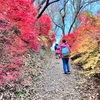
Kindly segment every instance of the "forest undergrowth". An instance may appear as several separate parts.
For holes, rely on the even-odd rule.
[[[54,54],[49,50],[44,48],[45,49],[41,49],[40,52],[35,53],[34,51],[30,49],[28,53],[25,55],[23,57],[25,61],[25,64],[24,75],[21,76],[17,82],[11,82],[7,84],[4,86],[0,86],[0,100],[41,100],[39,99],[32,99],[36,93],[37,95],[37,88],[36,84],[40,82],[40,78],[39,78],[44,72],[47,67],[49,67],[48,71],[51,70],[53,70],[55,65],[52,65],[54,67],[50,67],[51,63],[52,64],[52,59],[54,63],[55,62],[58,62],[59,65],[62,62],[56,61],[58,60],[54,58]],[[79,72],[81,77],[78,79],[78,83],[79,82],[77,87],[75,87],[81,94],[81,99],[78,100],[99,100],[100,94],[100,75],[98,74],[96,74],[89,79],[90,78],[86,77],[83,73],[80,72],[85,71],[79,66],[76,66],[75,64],[74,68],[75,72]],[[71,62],[73,66],[73,61],[71,61]],[[56,65],[58,64],[56,63],[55,63]],[[73,73],[75,74],[77,73]],[[59,77],[60,79],[60,76]]]

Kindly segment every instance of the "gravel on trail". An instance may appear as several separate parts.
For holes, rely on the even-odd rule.
[[[77,71],[73,64],[71,64],[71,73],[69,74],[64,74],[63,71],[62,67],[62,63],[61,59],[55,59],[55,57],[53,57],[51,62],[48,66],[43,72],[41,76],[39,76],[39,81],[34,84],[34,86],[36,89],[36,93],[34,95],[32,100],[82,100],[81,97],[81,93],[79,93],[78,88],[78,81],[80,80],[80,76]]]

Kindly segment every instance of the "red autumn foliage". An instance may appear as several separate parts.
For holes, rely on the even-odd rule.
[[[0,85],[5,84],[12,81],[17,81],[20,76],[22,76],[24,69],[23,67],[24,63],[23,58],[22,60],[22,55],[26,53],[28,50],[28,48],[33,48],[33,50],[38,51],[39,51],[41,43],[40,43],[41,41],[39,39],[40,36],[45,36],[45,37],[48,41],[48,43],[52,44],[52,43],[55,39],[53,32],[51,35],[49,31],[50,31],[52,26],[50,17],[48,15],[44,15],[39,18],[41,19],[37,19],[36,16],[38,12],[37,13],[37,8],[33,6],[31,0],[0,0],[0,20],[4,22],[0,22],[0,29],[2,32],[2,34],[0,37],[0,43],[3,44],[3,50],[5,51],[5,55],[7,55],[7,57],[5,56],[1,56],[7,61],[4,65],[3,62],[0,66]],[[16,26],[17,32],[15,32],[14,26],[15,28]],[[7,34],[3,34],[3,33],[7,32]]]
[[[79,21],[80,19],[81,24],[87,24],[91,18],[90,17],[88,12],[86,11],[82,11],[84,12],[81,12],[80,16],[78,16]]]
[[[36,41],[37,41],[39,40],[36,40],[37,38],[38,35],[37,34],[35,30],[35,26],[36,20],[37,9],[35,8],[34,7],[30,1],[26,0],[10,0],[6,1],[2,0],[0,2],[0,9],[1,9],[0,11],[2,14],[3,15],[8,19],[10,19],[11,23],[12,24],[17,26],[20,31],[21,35],[20,33],[20,38],[21,38],[26,41],[29,42],[30,40],[34,40],[34,37]],[[33,48],[34,50],[34,46],[32,46]]]
[[[0,3],[0,13],[6,17],[8,19],[10,19],[11,24],[12,24],[18,28],[19,29],[21,34],[18,36],[22,39],[28,42],[32,48],[36,51],[38,51],[40,47],[38,39],[38,36],[43,35],[49,35],[48,33],[52,26],[50,17],[48,15],[44,15],[40,17],[41,18],[37,20],[36,16],[37,14],[37,8],[36,8],[33,6],[31,1],[29,0],[10,0],[4,1],[6,0],[1,0]],[[53,42],[52,40],[51,42]]]
[[[51,18],[47,15],[46,14],[42,16],[38,19],[37,26],[38,34],[41,35],[48,35],[49,31],[52,27]]]
[[[13,81],[18,81],[18,79],[22,74],[24,70],[24,66],[23,68],[24,63],[23,60],[22,55],[26,53],[24,52],[27,52],[26,46],[24,42],[19,39],[20,38],[15,35],[16,34],[11,34],[11,33],[10,31],[7,35],[7,36],[5,35],[4,37],[2,34],[1,38],[2,36],[2,40],[0,41],[0,45],[4,40],[4,43],[2,45],[3,51],[2,49],[3,53],[3,55],[1,56],[4,61],[6,61],[6,62],[1,64],[0,67],[0,74],[1,72],[0,76],[0,80],[1,86],[3,83],[3,85]],[[19,46],[18,44],[18,40],[20,40],[19,42]],[[2,52],[0,52],[0,56],[1,54]],[[21,52],[19,51],[22,50]],[[7,42],[8,41],[10,42]]]

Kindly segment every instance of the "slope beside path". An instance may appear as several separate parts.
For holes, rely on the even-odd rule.
[[[74,65],[72,63],[71,66],[71,74],[63,74],[62,66],[62,62],[61,59],[55,59],[55,57],[52,57],[52,61],[48,67],[44,70],[42,74],[39,78],[40,81],[35,84],[34,85],[35,89],[36,87],[36,92],[33,98],[33,100],[82,100],[81,97],[81,95],[77,89],[78,88],[77,83],[80,78],[80,76],[77,71],[78,70],[74,69]]]
[[[100,87],[99,80],[96,79],[98,78],[94,78],[95,80],[94,82],[92,79],[88,80],[87,79],[85,76],[84,78],[82,72],[80,76],[79,71],[79,66],[75,66],[71,60],[70,59],[71,69],[71,74],[64,74],[63,71],[62,67],[62,63],[61,59],[55,59],[55,58],[54,54],[48,54],[48,52],[42,52],[42,54],[38,53],[31,54],[26,55],[25,64],[25,71],[24,76],[23,76],[16,82],[11,82],[4,86],[0,86],[0,100],[100,100],[100,90],[99,92]],[[93,84],[96,82],[97,82],[97,84]],[[99,79],[99,74],[97,74],[98,76]]]

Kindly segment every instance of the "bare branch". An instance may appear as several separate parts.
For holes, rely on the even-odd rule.
[[[40,10],[42,6],[45,2],[45,0],[43,0],[39,5],[39,7],[38,12]]]
[[[56,23],[52,17],[51,15],[52,22],[58,27],[62,29],[62,27],[58,24]],[[49,16],[50,14],[48,10]],[[51,10],[51,12],[52,12],[52,11]]]
[[[100,1],[100,0],[91,0],[93,1],[84,2],[84,4],[80,6],[77,12],[76,13],[73,21],[68,32],[69,35],[71,31],[76,20],[78,15],[79,15],[80,11],[90,4],[95,2]],[[81,3],[81,2],[80,1],[80,3]]]
[[[61,0],[57,0],[50,2],[48,1],[50,0],[47,0],[45,5],[43,9],[41,11],[37,16],[37,18],[40,18],[43,13],[50,4],[60,1]]]
[[[76,20],[80,10],[79,8],[79,11],[76,13],[73,21],[68,32],[69,35],[70,33],[72,28]]]
[[[57,0],[50,2],[48,6],[53,3],[60,1],[61,0]]]
[[[84,3],[80,8],[81,9],[83,9],[87,6],[95,2],[96,2],[100,1],[100,0],[92,0],[94,1],[89,1]]]

